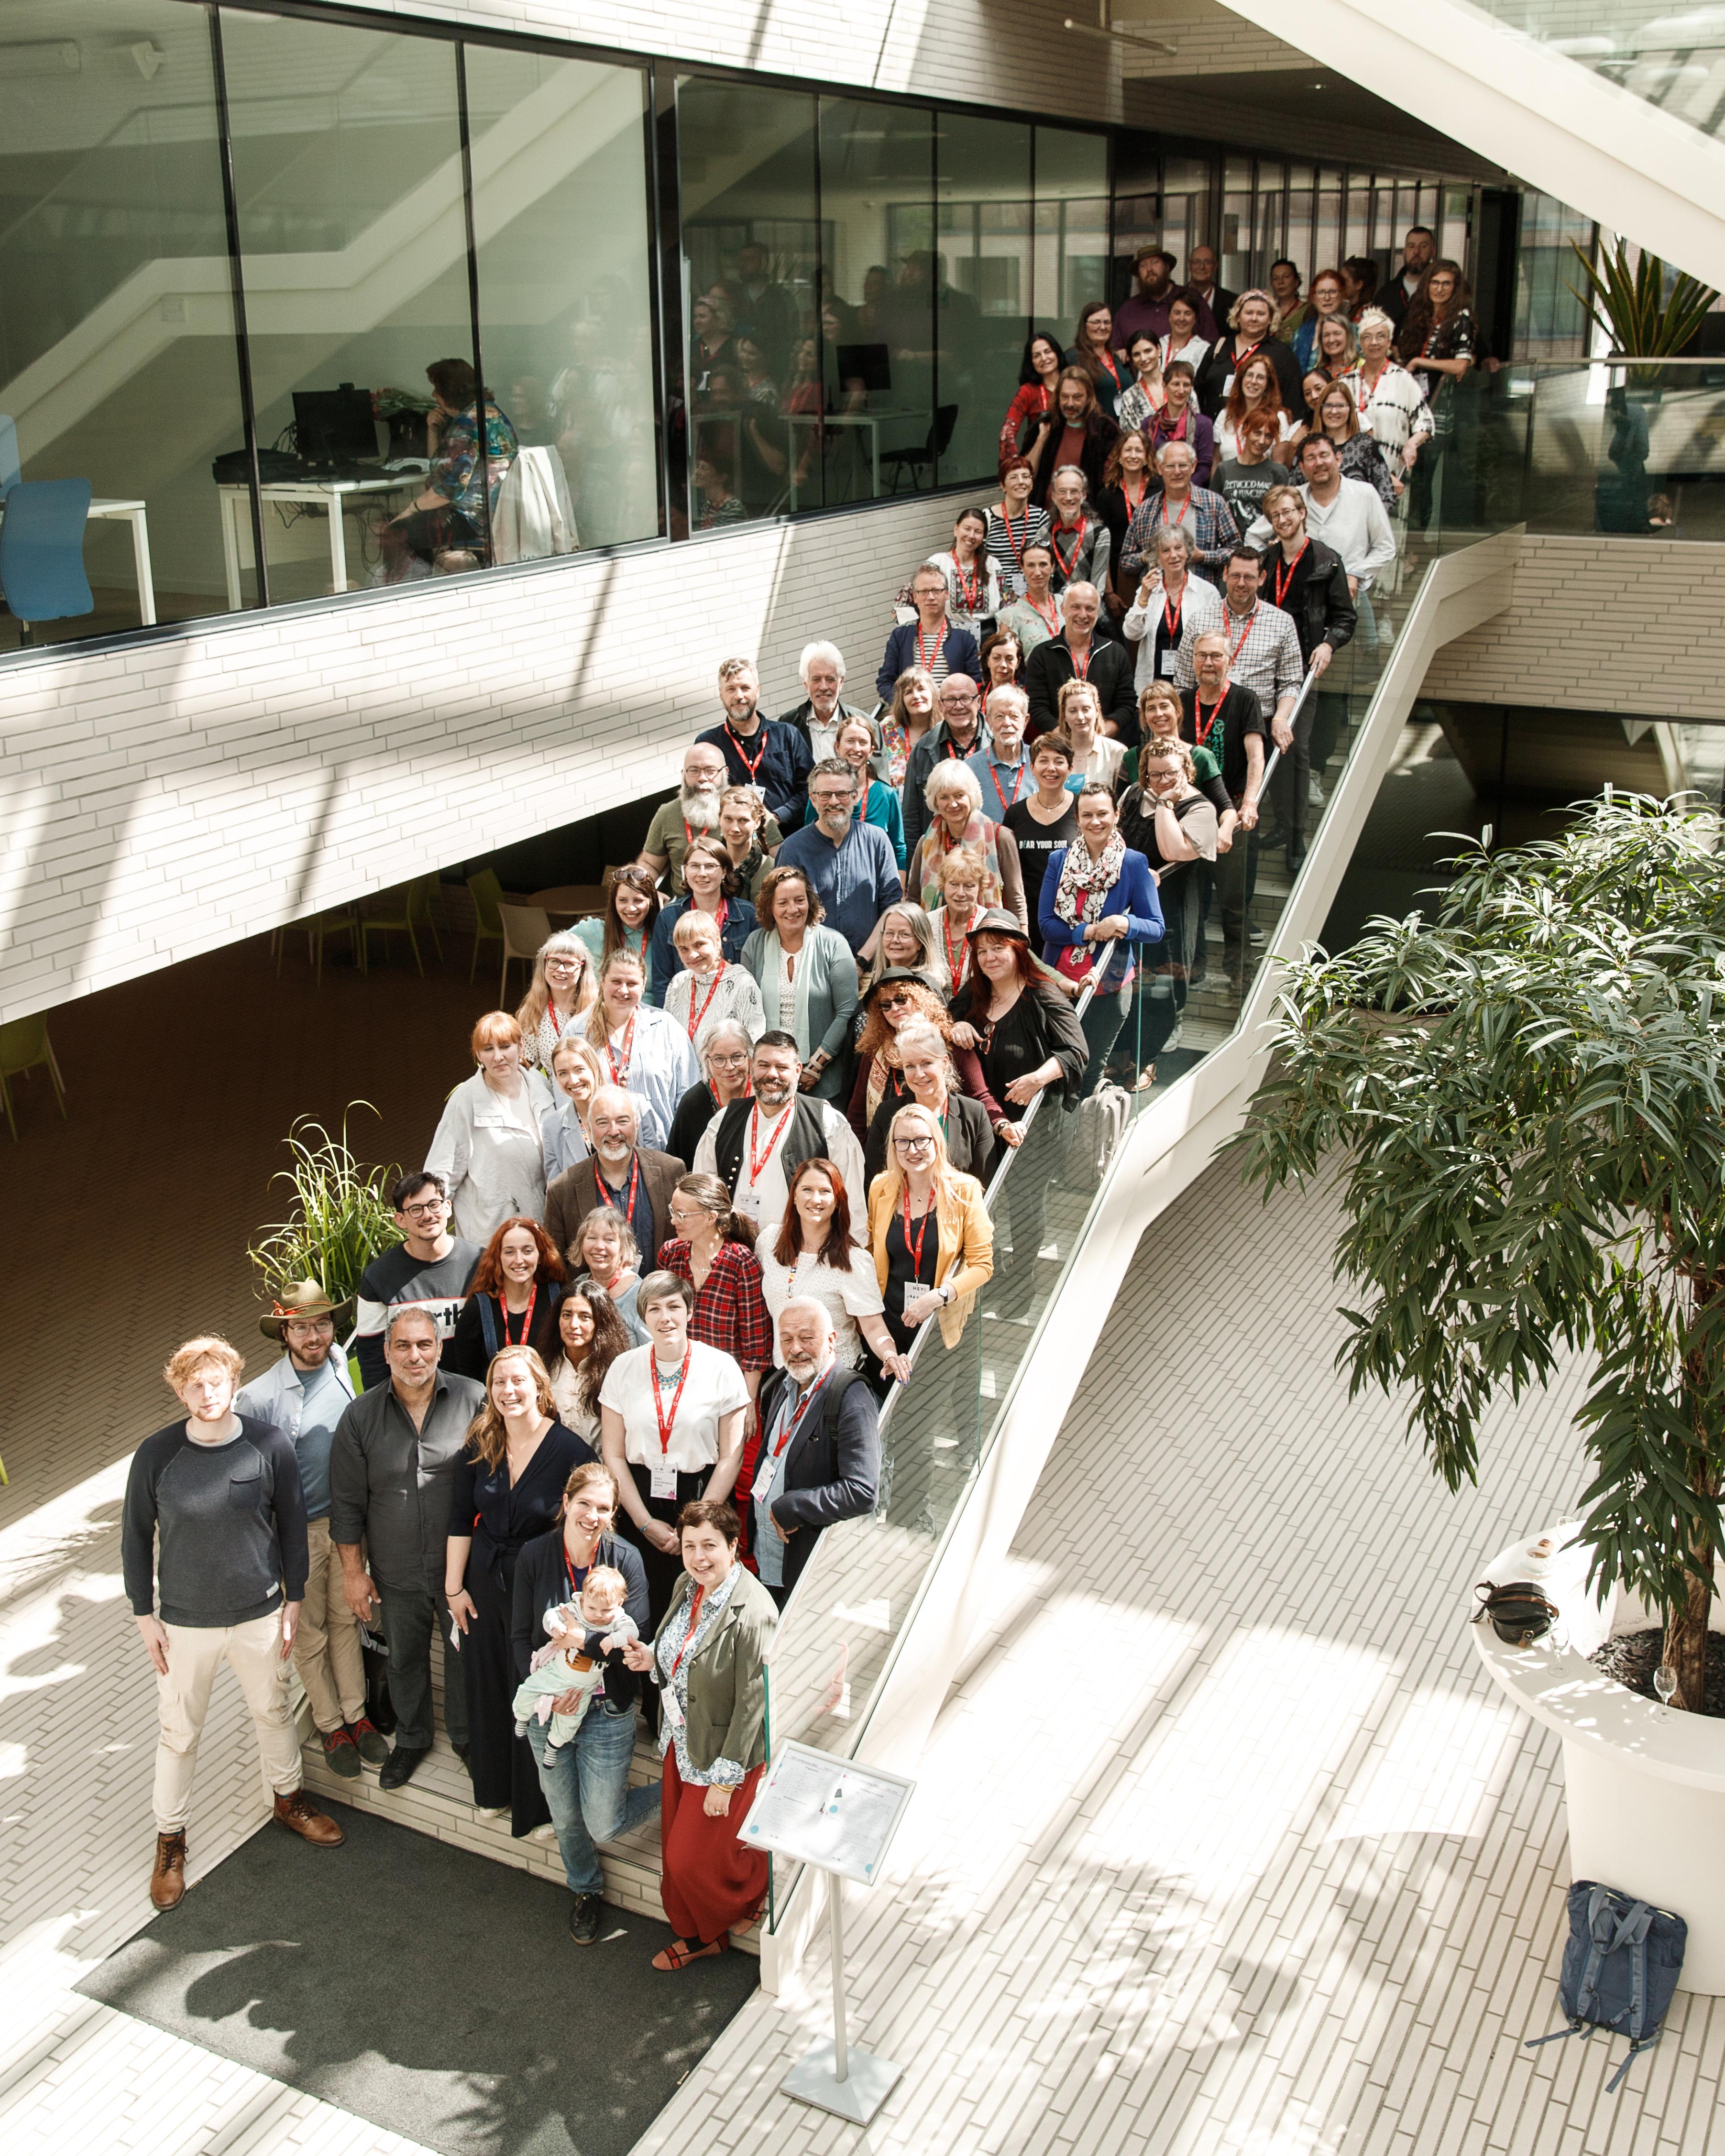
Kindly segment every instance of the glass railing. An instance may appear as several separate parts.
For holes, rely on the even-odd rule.
[[[1634,362],[1609,360],[1517,362],[1502,370],[1490,395],[1507,435],[1524,444],[1523,508],[1529,531],[1717,542],[1725,538],[1725,357]]]
[[[1725,6],[1672,7],[1667,0],[1609,0],[1606,5],[1577,5],[1577,0],[1471,0],[1480,11],[1707,134],[1717,136],[1725,121]]]
[[[876,1511],[824,1534],[781,1620],[768,1668],[769,1741],[774,1748],[793,1738],[848,1757],[865,1739],[891,1661],[952,1521],[994,1441],[1002,1410],[1021,1368],[1039,1348],[1127,1122],[1228,1040],[1275,936],[1300,868],[1286,837],[1293,829],[1294,760],[1279,758],[1266,792],[1278,830],[1263,840],[1237,837],[1214,873],[1196,865],[1163,885],[1168,942],[1144,953],[1106,1070],[1122,1093],[1071,1112],[1044,1094],[1019,1147],[997,1170],[988,1193],[994,1235],[994,1270],[956,1345],[947,1349],[933,1320],[919,1336],[909,1383],[893,1390],[882,1415],[882,1476]],[[1525,444],[1477,425],[1448,435],[1415,501],[1412,489],[1398,505],[1399,562],[1365,597],[1358,630],[1311,697],[1312,781],[1301,824],[1309,853],[1324,847],[1333,795],[1425,575],[1441,556],[1517,521]],[[786,1917],[798,1867],[775,1860],[768,1921],[775,1928]],[[1240,935],[1233,947],[1223,931],[1237,916]]]

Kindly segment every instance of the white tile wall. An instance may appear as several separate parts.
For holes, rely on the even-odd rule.
[[[952,527],[950,497],[804,524],[728,532],[681,547],[414,586],[326,608],[232,619],[154,644],[12,664],[0,677],[0,1021],[49,1006],[636,798],[673,782],[683,745],[718,717],[715,670],[732,652],[757,656],[769,711],[800,701],[796,660],[811,638],[831,637],[846,654],[853,691],[871,698],[898,584]]]
[[[1427,697],[1645,715],[1674,720],[1725,721],[1725,545],[1530,534],[1523,539],[1513,598],[1506,611],[1486,626],[1443,647],[1428,673],[1424,691]]]

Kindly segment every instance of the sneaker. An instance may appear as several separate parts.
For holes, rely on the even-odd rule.
[[[321,1741],[326,1764],[334,1774],[345,1779],[357,1778],[361,1772],[361,1758],[354,1738],[346,1725],[321,1734]]]
[[[360,1757],[367,1764],[380,1768],[389,1757],[389,1746],[368,1715],[362,1713],[347,1727]]]
[[[186,1835],[183,1830],[157,1835],[156,1856],[150,1882],[150,1897],[157,1911],[168,1911],[177,1905],[185,1892]]]
[[[603,1898],[597,1893],[578,1896],[569,1918],[569,1934],[576,1944],[585,1945],[596,1942],[602,1920]]]

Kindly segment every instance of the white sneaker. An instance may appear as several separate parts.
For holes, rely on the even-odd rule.
[[[1319,778],[1316,773],[1309,773],[1308,788],[1308,804],[1314,808],[1321,808],[1325,805],[1326,797]]]
[[[506,1805],[494,1807],[474,1807],[476,1815],[482,1818],[493,1819],[503,1816],[509,1811],[510,1807]]]

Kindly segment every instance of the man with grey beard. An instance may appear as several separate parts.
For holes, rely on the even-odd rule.
[[[657,876],[664,877],[668,869],[670,890],[678,896],[687,895],[680,868],[691,839],[698,834],[717,832],[720,799],[730,781],[724,757],[716,747],[698,740],[684,752],[680,792],[655,812],[637,861]],[[769,814],[759,840],[763,850],[771,852],[782,840],[779,827]]]

